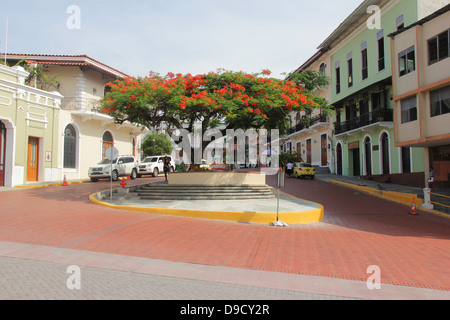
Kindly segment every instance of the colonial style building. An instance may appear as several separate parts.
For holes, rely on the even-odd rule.
[[[58,174],[58,135],[60,108],[63,97],[59,92],[48,92],[31,87],[24,84],[25,79],[30,74],[21,67],[11,67],[0,64],[0,186],[6,186],[10,187],[28,182],[57,180]]]
[[[301,154],[301,160],[310,163],[320,171],[328,173],[333,172],[332,147],[332,119],[329,115],[323,114],[321,109],[315,109],[310,115],[305,112],[294,112],[290,114],[290,118],[291,128],[289,134],[280,141],[284,152],[295,152]],[[311,70],[321,72],[331,79],[330,62],[330,55],[324,50],[320,50],[292,73],[301,73],[307,70]],[[326,99],[331,102],[331,86],[329,85],[316,91],[316,94]]]
[[[318,47],[328,51],[331,57],[332,78],[332,103],[336,109],[334,132],[335,170],[337,174],[353,176],[362,176],[367,179],[418,186],[423,186],[425,168],[423,160],[425,150],[412,146],[396,146],[394,136],[394,108],[392,76],[391,44],[387,36],[412,24],[439,9],[449,1],[431,0],[366,0]],[[404,52],[407,60],[413,54],[409,51]],[[402,72],[409,73],[407,66]]]
[[[424,158],[418,160],[425,165],[426,169],[433,168],[434,174],[434,186],[450,187],[450,44],[450,5],[447,6],[399,31],[390,34],[392,53],[392,66],[394,117],[394,133],[395,143],[401,150],[413,148],[424,149]],[[429,177],[429,170],[425,171],[425,182]]]
[[[58,125],[55,129],[55,149],[51,157],[56,161],[58,170],[53,176],[53,180],[60,179],[88,179],[88,167],[96,164],[105,156],[106,148],[113,147],[118,149],[120,154],[134,155],[139,158],[141,139],[142,134],[146,133],[149,129],[129,123],[116,124],[110,116],[100,113],[98,109],[100,100],[108,89],[107,84],[114,80],[127,77],[127,75],[85,55],[66,55],[8,54],[7,59],[11,65],[23,60],[29,65],[38,65],[45,66],[46,73],[51,76],[55,76],[59,83],[58,91],[64,97],[61,102],[58,118]]]

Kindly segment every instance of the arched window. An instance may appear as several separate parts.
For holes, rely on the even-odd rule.
[[[113,138],[110,132],[108,131],[107,131],[103,134],[102,143],[103,147],[102,148],[102,158],[106,158],[106,150],[109,148],[114,146]]]
[[[382,134],[381,141],[382,161],[382,173],[385,174],[390,174],[390,165],[389,156],[390,158],[389,151],[389,137],[387,133],[386,132]]]
[[[319,72],[324,75],[326,74],[326,65],[325,63],[321,63],[320,67],[319,68]]]
[[[77,142],[76,131],[73,126],[69,124],[70,125],[67,125],[64,131],[64,157],[63,161],[64,165],[64,168],[75,169],[76,167]]]
[[[372,175],[372,147],[371,140],[369,137],[365,137],[367,138],[364,140],[365,162],[366,175]]]

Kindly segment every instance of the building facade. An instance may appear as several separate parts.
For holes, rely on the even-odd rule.
[[[43,91],[23,84],[29,74],[21,67],[11,67],[0,64],[0,186],[12,187],[16,185],[22,185],[28,182],[45,181],[50,181],[58,179],[58,135],[60,108],[63,97],[60,93]]]
[[[421,160],[426,169],[432,168],[434,172],[434,187],[450,187],[450,181],[450,57],[450,5],[447,6],[404,29],[390,35],[392,52],[392,59],[394,119],[394,134],[396,146],[400,148],[418,148],[424,150],[424,156]],[[425,170],[425,181],[429,180],[429,170]]]
[[[59,83],[58,91],[63,96],[58,117],[58,126],[56,130],[57,146],[53,156],[57,164],[58,171],[54,178],[62,181],[64,177],[68,180],[88,179],[88,169],[104,158],[106,150],[110,147],[114,147],[118,149],[120,155],[133,155],[140,161],[140,148],[142,136],[149,129],[126,122],[122,124],[116,124],[111,117],[99,112],[100,101],[108,90],[107,84],[117,79],[122,79],[129,76],[85,55],[71,56],[12,54],[8,54],[7,60],[13,64],[24,59],[28,65],[36,65],[45,66],[46,73],[51,76],[55,76]]]
[[[318,171],[326,173],[333,172],[334,168],[333,164],[332,139],[332,119],[330,115],[323,114],[321,109],[316,109],[310,114],[303,112],[292,112],[289,118],[291,126],[289,134],[280,141],[282,151],[300,153],[302,161],[310,163],[317,168]],[[330,61],[330,55],[324,50],[320,50],[301,66],[292,73],[301,73],[307,70],[317,71],[325,75],[330,79],[331,78]],[[324,97],[327,101],[331,101],[331,86],[329,85],[316,91],[315,94],[319,96]]]
[[[394,109],[391,52],[391,42],[387,36],[414,23],[445,5],[449,1],[395,0],[366,0],[318,47],[329,52],[331,69],[331,102],[336,111],[333,133],[334,171],[338,175],[359,176],[368,179],[423,187],[425,171],[424,159],[424,149],[413,146],[395,146]]]

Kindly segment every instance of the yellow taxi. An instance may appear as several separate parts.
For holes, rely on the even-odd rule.
[[[201,169],[205,171],[210,171],[212,170],[211,166],[208,162],[207,160],[202,159],[200,166],[199,165],[200,169]]]
[[[295,163],[295,165],[293,169],[293,176],[296,178],[309,177],[312,179],[316,178],[315,177],[315,169],[311,164],[302,162],[297,162],[299,163]]]

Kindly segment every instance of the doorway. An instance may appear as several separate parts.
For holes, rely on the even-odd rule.
[[[360,149],[358,148],[352,150],[353,168],[353,176],[360,176]]]
[[[312,163],[312,140],[310,139],[309,138],[306,142],[306,152],[307,160],[306,162],[310,164]]]
[[[337,171],[337,175],[342,175],[343,173],[342,164],[343,166],[342,155],[342,146],[339,142],[336,147],[336,161]]]
[[[4,186],[5,184],[5,168],[6,148],[6,128],[3,122],[0,121],[0,186]]]
[[[327,151],[328,153],[327,146],[327,136],[328,135],[324,134],[322,135],[321,136],[321,166],[324,167],[328,166],[328,160]]]
[[[38,181],[38,177],[39,147],[39,138],[29,137],[28,146],[28,151],[27,172],[27,181]]]

